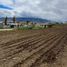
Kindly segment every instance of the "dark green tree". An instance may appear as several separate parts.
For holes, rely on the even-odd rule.
[[[17,22],[16,21],[16,17],[14,15],[13,19],[13,23]]]
[[[7,18],[8,20],[7,15],[4,20],[4,24],[7,25]]]
[[[30,21],[26,21],[27,26],[28,25]]]

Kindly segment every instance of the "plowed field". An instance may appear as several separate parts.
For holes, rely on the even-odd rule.
[[[56,60],[58,55],[62,52],[63,48],[67,45],[67,26],[63,26],[58,28],[54,28],[39,30],[26,30],[20,31],[22,30],[8,31],[4,31],[0,32],[0,67],[52,67],[51,64],[55,63]]]

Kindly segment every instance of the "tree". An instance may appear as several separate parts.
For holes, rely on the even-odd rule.
[[[30,21],[26,21],[27,26],[28,25]]]
[[[8,19],[6,15],[4,22],[5,25],[7,25],[7,19]]]
[[[14,15],[13,19],[13,23],[17,22],[16,21],[16,17]]]

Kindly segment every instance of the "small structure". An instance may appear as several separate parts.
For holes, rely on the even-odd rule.
[[[8,25],[7,26],[10,28],[17,28],[18,24],[19,23],[15,23],[11,22],[6,24]]]
[[[45,28],[52,27],[52,24],[50,24],[47,22],[45,23],[36,23],[35,26],[41,27]]]

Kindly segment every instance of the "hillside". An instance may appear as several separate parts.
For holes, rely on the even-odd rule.
[[[50,22],[50,20],[40,18],[28,17],[30,18],[26,17],[18,17],[17,16],[16,21],[20,22],[18,21],[26,21],[37,22]],[[0,21],[3,21],[4,19],[5,18],[0,18]],[[11,21],[12,19],[13,18],[9,18],[7,19]]]

